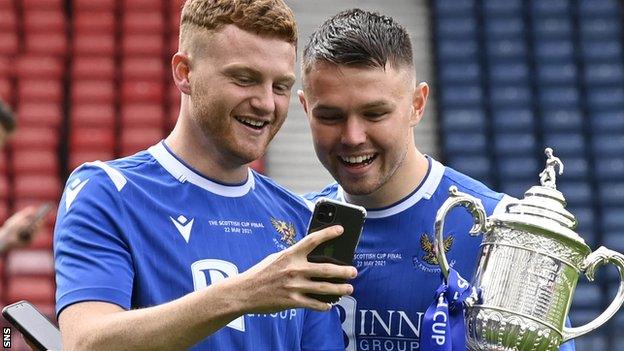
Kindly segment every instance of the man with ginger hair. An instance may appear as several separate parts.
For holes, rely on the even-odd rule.
[[[60,204],[54,243],[57,287],[57,312],[65,349],[76,350],[171,349],[236,350],[345,350],[337,314],[326,304],[312,298],[308,294],[351,294],[352,285],[325,283],[313,278],[351,279],[357,274],[354,267],[309,263],[306,256],[317,244],[341,234],[341,227],[331,227],[302,238],[311,212],[302,200],[246,166],[261,156],[285,119],[293,82],[297,33],[292,12],[281,0],[188,0],[182,10],[180,50],[172,58],[172,70],[175,83],[182,94],[180,114],[174,130],[166,139],[135,155],[106,163],[98,161],[80,166],[70,177]]]

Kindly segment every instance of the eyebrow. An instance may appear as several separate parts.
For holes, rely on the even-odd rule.
[[[233,64],[226,67],[223,72],[229,75],[237,73],[241,73],[244,72],[250,74],[255,77],[262,77],[262,73],[259,71],[248,66],[240,64]],[[277,78],[276,81],[281,83],[290,84],[294,84],[296,80],[295,74],[287,74]]]
[[[313,113],[329,112],[331,113],[342,112],[342,109],[335,107],[324,105],[317,105],[319,106],[315,106],[312,110]]]
[[[364,110],[377,108],[382,107],[391,107],[394,105],[393,104],[387,101],[383,100],[377,100],[372,102],[363,105],[359,107],[360,110]]]

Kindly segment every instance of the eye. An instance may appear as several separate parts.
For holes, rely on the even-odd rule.
[[[383,117],[389,113],[386,111],[367,111],[369,112],[364,112],[363,115],[365,118],[372,119],[378,119]]]
[[[275,93],[279,95],[284,95],[288,94],[291,90],[292,86],[285,84],[275,84],[273,88]]]
[[[237,84],[243,86],[247,86],[253,84],[255,81],[252,77],[243,75],[239,75],[239,76],[234,77],[236,85]]]

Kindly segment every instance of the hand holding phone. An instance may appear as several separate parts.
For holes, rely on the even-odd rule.
[[[62,344],[60,330],[42,314],[31,304],[27,301],[21,301],[7,306],[3,308],[2,313],[3,317],[17,328],[32,347],[35,347],[35,350],[43,350],[62,351]]]
[[[363,207],[323,198],[317,201],[308,229],[308,234],[335,225],[341,225],[344,230],[342,235],[320,244],[308,255],[308,261],[314,263],[331,263],[341,265],[352,265],[354,255],[363,227],[364,222],[366,215],[366,211]],[[321,301],[330,303],[334,303],[338,301],[341,296],[333,295],[328,295],[310,294],[309,296]],[[311,278],[316,281],[326,281],[339,284],[347,281],[340,279]]]
[[[23,242],[29,241],[33,235],[39,224],[49,213],[53,208],[52,203],[47,202],[40,206],[32,218],[29,224],[23,229],[19,233],[19,240]]]

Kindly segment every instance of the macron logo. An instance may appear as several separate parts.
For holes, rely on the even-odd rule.
[[[90,179],[87,179],[83,181],[78,178],[76,178],[68,187],[66,190],[66,211],[68,211],[71,205],[80,191],[81,191],[89,180]]]
[[[170,217],[171,220],[179,232],[183,237],[187,243],[189,242],[190,238],[191,231],[194,220],[194,218],[190,220],[188,220],[185,216],[181,215],[176,219]]]

